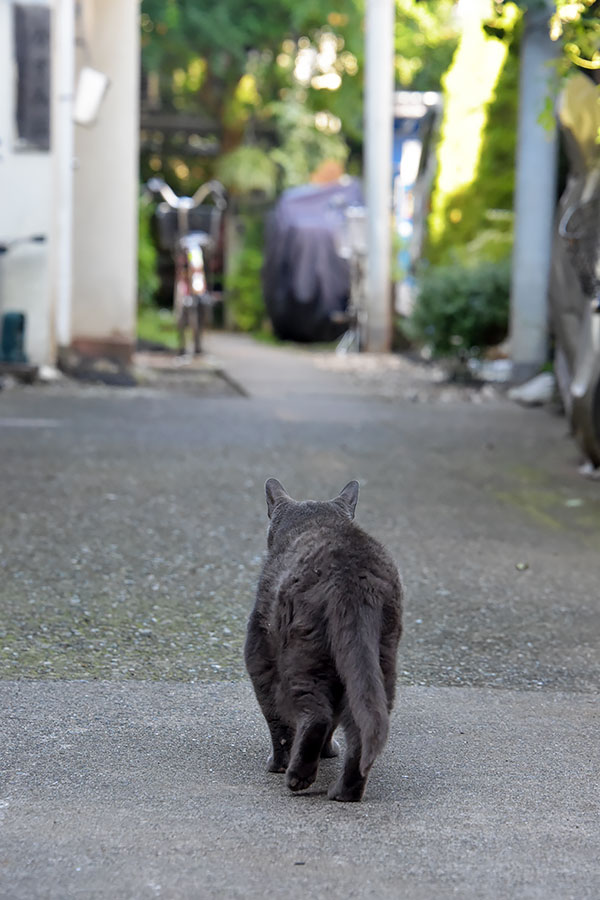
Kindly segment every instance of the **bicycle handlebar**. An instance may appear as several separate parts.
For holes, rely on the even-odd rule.
[[[198,188],[192,197],[194,206],[200,205],[207,197],[212,195],[215,201],[215,205],[219,210],[223,210],[226,206],[225,190],[222,184],[216,180],[211,180]]]
[[[148,189],[153,193],[160,194],[170,207],[177,209],[179,203],[179,199],[172,189],[166,183],[162,178],[154,177],[147,182]]]
[[[212,180],[200,186],[192,197],[179,197],[162,178],[154,177],[147,182],[147,187],[151,192],[160,194],[172,209],[192,209],[200,205],[210,196],[214,197],[216,208],[221,211],[226,208],[225,190],[222,184],[216,180]]]

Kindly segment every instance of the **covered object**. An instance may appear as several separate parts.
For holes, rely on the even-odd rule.
[[[345,176],[338,181],[327,184],[313,184],[287,190],[282,195],[267,221],[263,275],[263,286],[266,305],[275,333],[282,339],[308,342],[333,340],[346,330],[347,324],[344,319],[350,291],[350,273],[348,260],[339,255],[344,225],[344,211],[348,206],[361,205],[363,201],[361,185],[358,180]]]

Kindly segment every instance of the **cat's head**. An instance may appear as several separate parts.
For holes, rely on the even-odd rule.
[[[359,485],[357,481],[350,481],[334,499],[326,501],[298,501],[293,499],[277,479],[269,478],[265,485],[268,516],[270,520],[268,536],[268,546],[271,547],[276,539],[285,538],[286,534],[294,533],[312,524],[333,524],[337,521],[353,520],[358,499]]]

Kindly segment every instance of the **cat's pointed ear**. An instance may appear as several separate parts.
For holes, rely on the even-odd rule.
[[[347,510],[350,518],[353,519],[358,499],[359,491],[359,483],[355,480],[348,483],[342,490],[339,495],[335,498],[335,502],[341,502]]]
[[[281,499],[291,499],[280,482],[276,478],[270,477],[265,484],[265,490],[267,506],[268,517],[271,518],[274,507]]]

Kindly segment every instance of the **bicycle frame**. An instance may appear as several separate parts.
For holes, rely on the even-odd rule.
[[[361,206],[348,206],[343,211],[343,224],[337,239],[337,251],[339,256],[348,260],[350,273],[350,293],[347,312],[342,317],[348,324],[348,330],[343,334],[336,347],[336,353],[341,355],[351,352],[359,352],[365,349],[367,341],[367,324],[366,269],[367,256],[366,249],[366,208]]]

